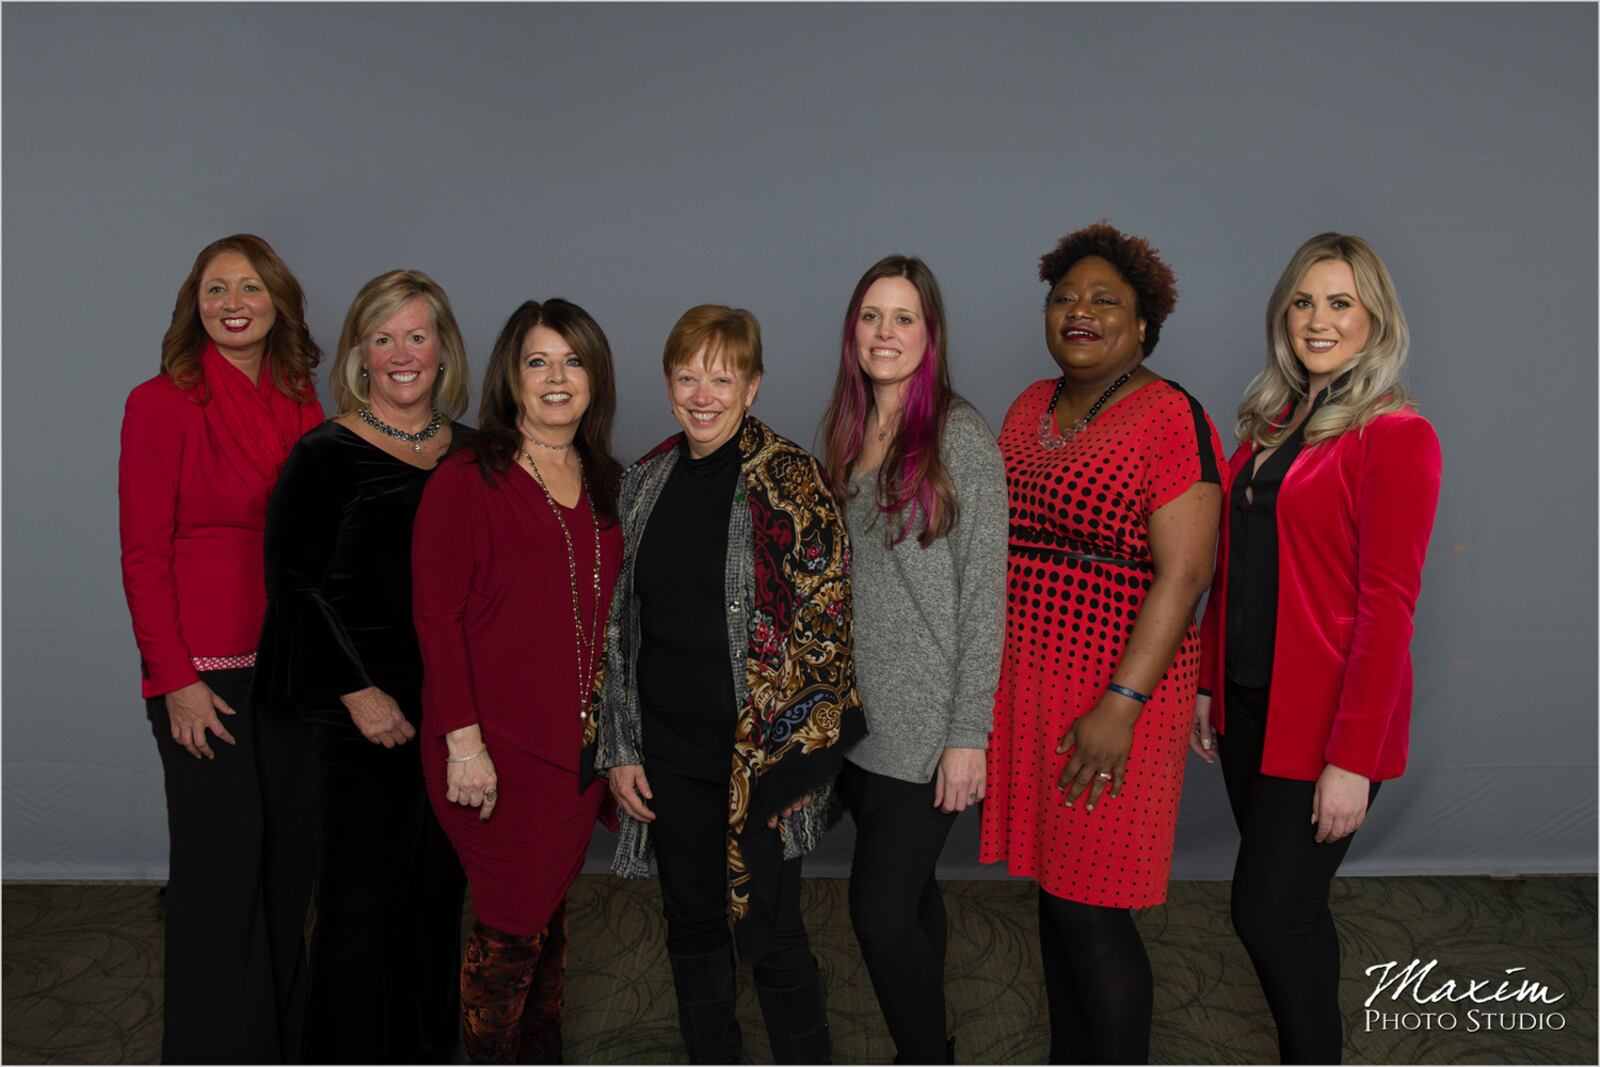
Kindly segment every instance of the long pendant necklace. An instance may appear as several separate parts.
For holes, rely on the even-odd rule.
[[[580,719],[585,716],[588,704],[588,691],[598,657],[599,638],[602,622],[600,615],[602,558],[598,522],[591,503],[591,521],[593,536],[593,622],[587,636],[583,626],[574,546],[571,534],[561,509],[554,499],[541,472],[524,446],[521,455],[541,489],[562,531],[567,557],[577,656],[577,688]],[[580,455],[579,464],[581,492],[586,496],[587,488]]]
[[[1064,433],[1058,432],[1054,412],[1064,387],[1066,379],[1064,375],[1058,380],[1046,411],[1040,420],[1038,428],[1038,440],[1040,445],[1048,451],[1056,451],[1063,448],[1085,430],[1090,422],[1116,390],[1132,378],[1134,371],[1130,370],[1112,382],[1086,413],[1074,422]]]
[[[410,443],[414,453],[421,453],[422,444],[436,436],[442,427],[442,416],[436,408],[432,410],[431,419],[425,428],[414,433],[401,430],[386,423],[379,419],[366,407],[359,407],[356,413],[362,420],[382,434]]]

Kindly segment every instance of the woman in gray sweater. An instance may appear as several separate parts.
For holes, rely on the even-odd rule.
[[[946,1042],[943,981],[947,923],[934,869],[956,815],[983,798],[986,748],[1002,647],[1008,518],[1004,468],[996,441],[980,414],[952,391],[949,379],[943,306],[936,278],[920,259],[891,255],[871,267],[856,284],[844,324],[841,363],[823,428],[826,478],[844,506],[851,539],[856,671],[869,733],[847,750],[837,789],[858,826],[848,902],[853,926],[901,1063],[936,1063],[953,1058],[953,1041]]]

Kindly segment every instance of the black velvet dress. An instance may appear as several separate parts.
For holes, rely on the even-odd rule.
[[[255,700],[262,713],[295,716],[305,725],[303,757],[311,761],[316,919],[312,942],[304,1054],[305,1062],[448,1063],[458,1034],[460,933],[465,877],[427,802],[416,740],[388,750],[363,738],[338,698],[373,685],[393,698],[414,727],[421,722],[421,660],[411,615],[412,521],[431,471],[413,467],[331,420],[304,435],[291,453],[269,504],[265,538],[266,585],[269,603],[257,657]],[[470,430],[456,423],[452,441]]]

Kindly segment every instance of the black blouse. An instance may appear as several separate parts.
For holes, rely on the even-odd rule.
[[[414,726],[420,722],[421,656],[412,622],[412,526],[430,470],[406,463],[331,420],[306,433],[293,448],[269,502],[264,547],[268,607],[258,648],[252,701],[259,707],[298,709],[313,721],[350,724],[340,696],[375,685],[394,699]],[[452,423],[452,450],[471,428]]]
[[[662,490],[641,538],[634,570],[634,589],[640,601],[640,644],[637,663],[643,753],[647,764],[712,781],[727,781],[738,715],[733,683],[726,615],[725,571],[730,515],[741,467],[738,432],[706,458],[694,459],[680,442],[680,455]]]
[[[1225,673],[1229,682],[1248,689],[1268,689],[1271,683],[1275,642],[1278,584],[1278,546],[1275,506],[1283,480],[1304,446],[1305,426],[1310,420],[1310,413],[1264,462],[1258,463],[1254,455],[1240,472],[1230,491],[1228,580]],[[1325,402],[1329,391],[1325,388],[1313,401],[1311,415]]]

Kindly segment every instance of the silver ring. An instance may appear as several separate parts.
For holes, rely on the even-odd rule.
[[[1102,770],[1103,771],[1096,772],[1095,777],[1102,780],[1111,781],[1114,777],[1112,774]]]

